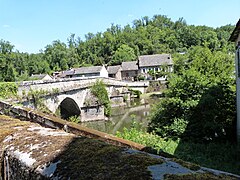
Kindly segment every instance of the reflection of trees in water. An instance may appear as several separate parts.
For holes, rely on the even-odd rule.
[[[122,130],[124,127],[129,128],[131,127],[132,120],[131,115],[134,114],[135,116],[136,121],[142,124],[143,128],[147,128],[146,127],[148,123],[146,118],[149,114],[150,109],[150,105],[148,104],[144,105],[129,108],[123,107],[114,108],[112,111],[113,113],[112,117],[110,117],[109,121],[95,121],[82,123],[82,125],[87,126],[87,127],[112,134],[116,134],[117,131],[122,131]]]

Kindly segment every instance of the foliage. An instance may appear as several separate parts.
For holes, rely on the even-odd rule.
[[[16,96],[17,95],[18,85],[16,83],[10,82],[0,82],[0,97],[5,99],[10,98],[12,98]]]
[[[104,106],[104,112],[106,116],[110,116],[111,114],[111,108],[110,101],[108,95],[108,93],[106,89],[106,85],[100,80],[97,80],[93,85],[91,88],[91,93],[98,98],[98,103]]]
[[[82,122],[80,121],[80,117],[78,116],[72,116],[67,119],[67,120],[71,122],[78,123]]]
[[[137,78],[139,81],[145,80],[145,76],[140,74],[139,74]]]
[[[73,34],[70,35],[66,43],[57,40],[45,46],[39,53],[35,54],[21,53],[16,50],[14,52],[14,46],[8,41],[0,40],[0,81],[6,81],[27,80],[32,74],[49,73],[56,71],[65,70],[69,68],[91,65],[114,64],[118,64],[124,61],[128,61],[135,60],[137,56],[141,55],[150,54],[168,53],[175,54],[178,59],[178,53],[186,53],[191,47],[198,46],[206,47],[211,51],[221,51],[227,54],[230,52],[234,52],[234,45],[228,42],[229,37],[235,26],[228,25],[217,28],[213,28],[205,26],[200,26],[188,25],[185,20],[181,18],[175,22],[166,16],[162,15],[155,15],[151,18],[146,16],[140,19],[134,20],[132,25],[127,25],[124,27],[112,24],[105,32],[93,34],[92,32],[85,35],[85,42]],[[175,68],[178,71],[184,61],[176,61]]]
[[[152,111],[151,117],[150,130],[155,130],[161,137],[176,138],[182,138],[187,140],[202,141],[208,141],[212,140],[217,141],[233,141],[235,136],[234,133],[236,115],[235,108],[235,91],[233,74],[234,72],[234,61],[232,55],[228,55],[223,52],[217,51],[211,51],[206,47],[193,47],[183,56],[188,57],[187,65],[184,63],[178,63],[179,67],[177,73],[173,74],[169,81],[169,89],[165,92],[166,98],[159,102]],[[184,65],[181,68],[180,64]]]
[[[165,139],[157,135],[153,132],[149,133],[139,130],[139,124],[133,121],[133,125],[130,129],[124,128],[122,132],[117,132],[116,135],[121,138],[133,141],[155,149],[159,152],[163,151],[164,152],[171,154],[185,161],[186,161],[198,164],[202,166],[221,170],[234,173],[239,174],[240,161],[238,155],[240,152],[240,148],[238,145],[230,143],[216,143],[212,142],[207,144],[190,142],[184,142],[179,139]]]
[[[142,92],[138,90],[135,90],[130,88],[128,89],[134,96],[135,94],[136,98],[140,98],[140,94],[141,96]]]
[[[133,48],[132,48],[127,45],[124,44],[122,45],[118,48],[114,54],[112,59],[114,59],[109,63],[112,65],[120,64],[124,61],[132,61],[136,59],[136,56]]]
[[[32,101],[35,108],[41,110],[48,111],[50,110],[47,110],[46,106],[44,105],[42,96],[49,94],[50,93],[46,90],[40,89],[41,90],[36,90],[30,89],[30,92],[29,90],[26,98],[30,101]]]

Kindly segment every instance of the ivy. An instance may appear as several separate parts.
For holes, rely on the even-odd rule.
[[[98,101],[98,103],[104,106],[104,113],[106,116],[110,116],[111,114],[111,107],[110,100],[108,96],[108,93],[106,89],[106,85],[100,80],[97,80],[93,85],[91,88],[91,93],[95,96],[97,97]]]

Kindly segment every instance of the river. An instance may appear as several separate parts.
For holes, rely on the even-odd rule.
[[[136,99],[127,106],[118,107],[112,108],[112,116],[106,121],[97,121],[87,122],[81,123],[81,125],[94,129],[111,134],[115,135],[117,131],[122,132],[124,127],[125,128],[131,128],[134,120],[138,125],[137,127],[142,130],[146,130],[148,123],[148,117],[150,113],[150,105],[155,101],[147,101]]]

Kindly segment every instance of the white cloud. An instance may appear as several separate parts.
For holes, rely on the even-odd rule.
[[[10,28],[10,25],[6,24],[1,27],[5,28]]]

